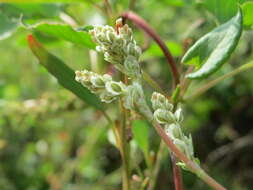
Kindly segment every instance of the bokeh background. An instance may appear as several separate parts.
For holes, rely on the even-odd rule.
[[[27,45],[26,37],[30,32],[23,27],[19,27],[6,36],[0,38],[0,171],[0,190],[7,190],[101,190],[121,190],[121,161],[119,152],[111,142],[109,126],[102,114],[80,100],[70,92],[62,88],[57,82],[38,62]],[[253,190],[253,71],[250,70],[226,80],[195,99],[185,103],[184,132],[192,134],[196,153],[204,167],[212,176],[231,190]],[[157,31],[168,46],[178,63],[184,52],[185,48],[217,25],[215,14],[198,1],[168,0],[136,0],[134,11],[146,20]],[[69,16],[80,26],[99,24],[113,24],[117,15],[128,9],[130,3],[126,0],[110,0],[115,18],[111,18],[102,10],[94,6],[94,1],[87,1],[82,2],[27,4],[0,3],[0,14],[4,14],[13,20],[18,19],[21,14],[25,24],[32,24],[39,21],[69,22]],[[39,34],[40,40],[48,50],[60,58],[73,69],[88,69],[101,73],[107,72],[109,66],[101,56],[84,47]],[[141,66],[146,71],[166,90],[170,91],[171,75],[165,59],[157,45],[133,25],[129,23],[133,28],[136,40],[145,50],[141,58]],[[239,44],[228,63],[224,65],[220,71],[211,76],[208,80],[222,75],[247,62],[252,59],[253,31],[245,31]],[[171,166],[169,156],[165,152],[158,179],[157,190],[173,189]],[[194,190],[205,190],[210,188],[190,173],[184,170],[183,175],[185,189]],[[160,139],[152,128],[147,123],[141,122],[148,127],[150,149],[156,153]],[[118,104],[107,105],[107,110],[112,118],[117,118]],[[206,80],[191,83],[189,94],[201,85],[205,85]],[[141,167],[145,168],[142,152],[138,152],[132,156],[137,157]],[[104,6],[103,1],[95,1],[100,6]],[[180,65],[180,72],[186,70]]]

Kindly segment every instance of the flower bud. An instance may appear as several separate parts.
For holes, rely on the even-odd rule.
[[[125,108],[137,111],[143,115],[150,121],[154,120],[153,119],[153,115],[148,106],[146,103],[142,87],[138,82],[133,82],[133,84],[127,87],[126,90],[125,99],[124,104]]]
[[[132,78],[141,78],[141,72],[139,64],[135,57],[131,56],[127,56],[127,57],[124,62],[124,67],[126,71],[127,75],[128,75]]]
[[[179,122],[179,123],[183,121],[183,119],[182,108],[178,108],[174,114],[177,122]]]
[[[108,91],[103,91],[105,92],[101,93],[99,97],[100,97],[101,101],[106,103],[110,103],[115,100],[117,99],[117,97],[113,95],[112,94],[107,92]]]
[[[75,80],[79,82],[86,87],[88,87],[88,88],[92,85],[90,81],[91,73],[89,71],[85,70],[83,71],[76,71],[75,75],[76,74]]]
[[[124,93],[126,88],[124,84],[121,82],[109,81],[111,82],[107,82],[105,86],[106,90],[113,95],[118,96],[116,95],[120,95]]]
[[[169,103],[169,102],[165,96],[159,93],[155,92],[152,95],[151,100],[153,109],[155,110],[160,109],[164,109],[170,111],[172,111],[173,107],[173,105]]]
[[[169,124],[175,122],[175,118],[172,112],[162,109],[157,109],[154,113],[154,117],[158,123],[163,124]]]
[[[105,84],[104,79],[103,81],[103,76],[99,75],[93,75],[90,77],[90,81],[94,87],[99,88],[104,88]]]
[[[183,133],[180,126],[177,124],[173,124],[175,123],[168,125],[165,126],[166,134],[172,138],[173,139],[182,139],[183,137]]]

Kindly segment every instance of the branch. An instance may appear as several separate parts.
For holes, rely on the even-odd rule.
[[[133,12],[129,11],[122,14],[123,19],[128,19],[135,23],[137,27],[138,27],[145,31],[150,37],[154,39],[159,46],[163,52],[169,64],[174,80],[174,85],[172,86],[176,87],[176,86],[179,82],[179,74],[176,65],[175,61],[166,45],[161,39],[157,33],[148,25],[148,23],[136,14]]]
[[[177,164],[177,159],[175,157],[173,153],[171,155],[172,166],[173,168],[173,180],[174,182],[175,190],[183,190],[183,186],[182,179],[181,169],[180,166],[177,165],[176,162]]]
[[[212,178],[202,169],[194,162],[192,161],[181,152],[176,146],[173,142],[171,138],[167,135],[166,134],[160,125],[154,122],[152,122],[153,125],[155,129],[159,135],[163,140],[168,147],[169,147],[170,151],[174,153],[177,158],[185,163],[187,167],[201,179],[214,189],[217,190],[227,190],[226,188],[221,185]]]
[[[226,74],[211,81],[205,83],[205,85],[194,91],[194,93],[189,96],[184,99],[187,100],[197,97],[205,92],[217,84],[218,84],[222,81],[226,79],[234,76],[244,71],[246,71],[252,68],[253,68],[253,61],[252,61],[248,63],[243,65],[236,69]]]

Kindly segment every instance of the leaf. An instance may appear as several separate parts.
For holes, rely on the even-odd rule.
[[[231,18],[236,14],[238,5],[237,6],[238,0],[204,0],[203,3],[206,9],[212,13],[217,19],[220,22],[218,23],[223,23],[225,22]]]
[[[11,18],[19,18],[22,14],[22,19],[35,19],[48,18],[52,18],[57,17],[66,5],[58,3],[2,3],[0,6],[1,12]]]
[[[52,37],[53,37],[71,42],[75,44],[81,45],[86,47],[89,48],[94,49],[95,47],[95,43],[92,41],[91,37],[87,32],[74,30],[71,26],[63,24],[55,24],[41,23],[41,24],[34,26],[33,31],[36,32],[41,32]]]
[[[193,79],[204,78],[208,76],[218,70],[228,59],[234,50],[237,45],[242,32],[242,13],[240,9],[236,15],[230,20],[222,25],[221,25],[199,39],[186,53],[182,59],[182,62],[187,64],[197,66],[195,67],[200,68],[196,71],[187,75],[187,77]]]
[[[50,73],[54,76],[63,87],[69,90],[76,95],[82,100],[98,109],[103,110],[103,108],[102,104],[99,99],[86,88],[76,81],[75,80],[75,75],[74,71],[65,64],[59,59],[55,56],[49,53],[32,35],[28,35],[28,42],[31,49],[34,54],[38,59],[39,60],[41,65],[45,67],[48,71]]]
[[[144,153],[144,154],[148,154],[149,149],[148,136],[149,138],[148,127],[149,129],[148,123],[144,120],[134,120],[132,124],[132,129],[134,137],[135,140],[137,144]]]
[[[10,36],[16,31],[18,27],[20,22],[19,23],[19,19],[17,20],[8,18],[8,17],[0,12],[0,40],[2,40],[9,37]]]
[[[242,5],[243,19],[243,24],[246,30],[247,29],[251,29],[252,31],[253,27],[253,2],[247,2]]]

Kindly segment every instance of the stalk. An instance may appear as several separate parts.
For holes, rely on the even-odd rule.
[[[253,68],[253,62],[251,62],[246,64],[245,64],[234,70],[224,75],[213,80],[206,83],[205,84],[205,85],[196,90],[193,94],[185,98],[187,99],[184,100],[187,100],[197,97],[205,92],[217,84],[226,79],[234,76],[240,73],[249,69]]]
[[[130,11],[122,14],[122,16],[124,19],[128,19],[135,23],[137,27],[138,27],[145,31],[150,37],[154,39],[156,43],[157,43],[163,52],[166,58],[171,70],[173,77],[174,81],[173,86],[176,87],[179,82],[179,76],[178,69],[177,69],[175,61],[166,45],[155,31],[155,30],[150,27],[147,22],[135,13]]]
[[[216,190],[227,190],[226,188],[221,185],[207,174],[204,170],[199,167],[196,163],[192,161],[183,154],[176,146],[173,142],[171,138],[168,136],[166,134],[160,125],[156,123],[153,121],[152,123],[155,129],[159,135],[168,147],[175,155],[177,158],[185,163],[187,167],[201,179],[211,187]]]
[[[127,141],[126,126],[126,111],[123,105],[123,101],[121,99],[120,101],[120,105],[122,112],[122,118],[120,131],[121,141],[121,154],[123,166],[123,171],[122,175],[123,183],[123,190],[131,190],[130,175],[130,159],[129,155],[130,147]]]

